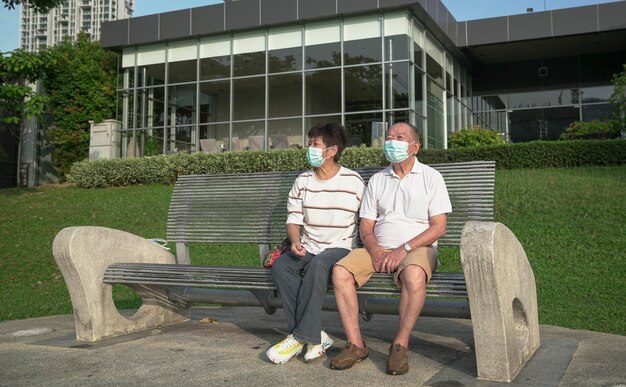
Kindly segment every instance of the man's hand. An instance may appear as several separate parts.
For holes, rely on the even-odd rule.
[[[378,248],[372,253],[371,251],[370,254],[371,260],[373,265],[376,272],[381,272],[383,264],[387,254],[382,248]]]
[[[376,271],[380,272],[393,273],[397,268],[403,259],[406,257],[407,253],[404,248],[401,246],[386,254],[379,269]]]
[[[306,250],[301,244],[302,243],[298,242],[296,243],[292,243],[291,246],[291,252],[295,255],[300,257],[304,257],[305,256],[307,251]]]

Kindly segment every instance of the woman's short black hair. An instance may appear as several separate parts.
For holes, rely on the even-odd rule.
[[[338,149],[333,161],[338,162],[343,151],[347,144],[347,134],[345,129],[342,125],[332,122],[319,124],[314,126],[309,130],[308,135],[309,140],[310,138],[321,137],[326,147],[337,145]]]

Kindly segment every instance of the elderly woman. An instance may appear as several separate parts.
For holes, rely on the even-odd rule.
[[[291,243],[291,249],[279,257],[272,267],[272,275],[282,301],[290,335],[266,351],[271,362],[281,364],[298,355],[307,347],[305,358],[307,362],[322,356],[332,344],[332,340],[322,329],[321,309],[334,264],[349,253],[356,245],[356,219],[365,185],[359,174],[338,164],[339,158],[347,143],[346,131],[341,125],[333,123],[315,125],[308,133],[307,159],[312,169],[297,177],[289,194],[288,201],[287,235]]]

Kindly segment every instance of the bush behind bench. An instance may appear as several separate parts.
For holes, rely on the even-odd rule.
[[[172,184],[179,174],[205,174],[238,173],[289,170],[304,170],[308,169],[304,150],[290,149],[280,150],[212,153],[203,153],[164,155],[140,158],[108,159],[92,161],[82,161],[74,164],[67,180],[85,188],[96,188],[142,184]],[[457,162],[477,160],[495,160],[497,169],[543,168],[552,167],[556,168],[593,165],[601,166],[626,164],[626,140],[610,140],[540,141],[479,147],[441,150],[422,150],[418,156],[420,161],[427,164]],[[341,164],[349,168],[388,165],[380,148],[361,147],[348,147],[342,155]]]

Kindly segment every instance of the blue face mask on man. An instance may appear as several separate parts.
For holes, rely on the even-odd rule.
[[[409,143],[402,141],[392,140],[385,141],[383,149],[386,159],[392,163],[399,163],[405,160],[410,156],[408,153],[408,147],[416,141]]]
[[[307,148],[307,152],[306,154],[308,163],[314,168],[320,167],[322,165],[326,158],[322,157],[322,155],[323,151],[329,149],[330,147],[324,149],[315,147],[309,147]]]

